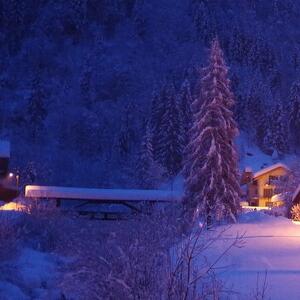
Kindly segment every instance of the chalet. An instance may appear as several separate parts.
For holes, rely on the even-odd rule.
[[[289,168],[285,165],[281,163],[278,163],[260,170],[254,174],[250,168],[246,168],[242,175],[241,181],[242,189],[244,192],[244,200],[248,202],[250,206],[261,206],[266,207],[279,206],[283,204],[283,202],[280,197],[274,197],[281,193],[281,189],[282,183],[289,171]]]

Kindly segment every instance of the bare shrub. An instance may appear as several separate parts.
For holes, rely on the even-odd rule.
[[[172,257],[174,261],[171,265],[171,271],[169,272],[168,293],[167,299],[219,299],[220,295],[230,293],[232,292],[228,290],[225,290],[221,281],[217,277],[215,272],[221,259],[234,247],[241,247],[244,245],[243,240],[243,236],[237,236],[234,240],[224,247],[222,251],[217,254],[213,259],[208,260],[208,251],[216,245],[224,235],[228,228],[226,228],[217,232],[207,231],[205,224],[197,230],[190,233],[183,241],[174,247]]]
[[[222,283],[217,278],[215,271],[219,261],[232,247],[240,246],[240,238],[238,237],[212,261],[207,260],[206,251],[221,238],[222,233],[215,234],[202,229],[183,238],[178,231],[178,220],[176,214],[164,210],[147,215],[140,215],[131,220],[112,225],[110,222],[111,232],[107,235],[99,229],[103,223],[89,222],[77,232],[75,243],[78,243],[72,248],[77,250],[73,255],[73,259],[65,271],[65,275],[61,283],[61,288],[66,299],[184,299],[217,299],[222,291]]]
[[[291,209],[291,215],[292,219],[296,221],[300,221],[300,204],[298,204],[294,205]]]
[[[32,201],[26,206],[25,213],[19,223],[19,226],[22,232],[22,237],[23,241],[33,248],[38,250],[45,251],[52,251],[56,249],[61,243],[64,232],[64,225],[67,219],[62,215],[60,210],[56,208],[53,203],[44,203],[40,201]]]
[[[17,224],[16,226],[16,222],[10,214],[6,211],[0,211],[0,261],[3,261],[10,258],[16,254],[17,252],[18,245],[18,241],[20,238],[20,234]]]
[[[254,294],[252,299],[259,300],[263,300],[267,299],[267,286],[268,288],[267,281],[267,275],[268,275],[267,271],[265,271],[262,278],[260,277],[260,273],[257,274],[256,287]]]

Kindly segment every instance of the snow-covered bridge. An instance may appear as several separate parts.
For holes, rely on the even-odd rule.
[[[124,206],[132,210],[139,211],[137,204],[141,202],[148,203],[168,203],[179,202],[183,196],[179,191],[159,190],[147,190],[125,189],[104,189],[88,188],[68,187],[46,186],[29,185],[25,187],[25,197],[28,198],[44,200],[53,200],[57,201],[57,205],[60,206],[62,201],[65,203],[68,202],[67,206],[70,207],[70,203],[73,202],[74,204],[72,208],[76,209],[80,208],[82,213],[82,208],[92,204],[94,209],[95,204],[115,204]],[[111,212],[106,211],[104,217],[108,216]],[[115,208],[112,213],[116,214]]]

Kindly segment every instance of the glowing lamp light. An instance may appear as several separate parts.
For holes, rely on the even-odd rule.
[[[9,173],[8,177],[9,175],[9,179],[10,178],[14,177],[14,174],[13,173]]]

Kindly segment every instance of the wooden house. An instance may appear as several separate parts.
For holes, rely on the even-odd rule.
[[[245,192],[245,199],[249,204],[250,206],[254,206],[269,207],[282,205],[283,203],[280,197],[274,197],[282,192],[282,183],[289,171],[289,168],[285,165],[281,163],[277,163],[254,173],[249,169],[245,169],[241,179],[241,183],[244,188]]]

